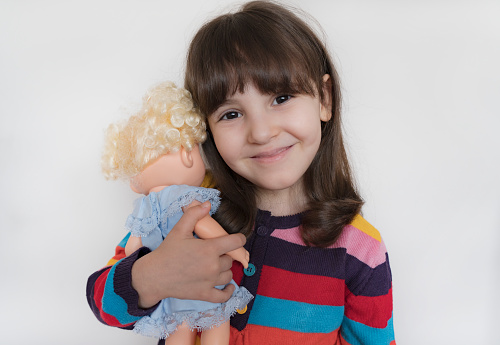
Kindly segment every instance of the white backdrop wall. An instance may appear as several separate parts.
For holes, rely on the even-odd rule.
[[[500,2],[490,1],[397,1],[287,1],[302,8],[320,21],[342,77],[345,98],[344,115],[350,151],[366,204],[363,215],[381,231],[390,253],[394,284],[394,322],[398,344],[497,344],[499,317],[500,169],[500,103]],[[233,7],[235,1],[203,0],[172,2],[147,0],[113,1],[53,1],[2,0],[0,7],[0,273],[0,344],[152,344],[156,341],[99,324],[85,302],[86,277],[106,263],[124,233],[123,225],[135,196],[124,183],[104,181],[99,166],[104,128],[137,106],[145,90],[158,81],[171,80],[183,85],[184,57],[189,40],[204,20]]]

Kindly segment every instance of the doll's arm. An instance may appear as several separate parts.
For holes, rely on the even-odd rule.
[[[143,247],[141,238],[140,237],[130,236],[127,243],[125,247],[125,252],[126,256],[129,256],[136,251],[142,247]]]
[[[195,232],[200,238],[205,239],[227,236],[228,234],[217,221],[215,221],[209,214],[196,223],[195,228]],[[238,249],[228,252],[227,255],[231,256],[234,260],[238,261],[246,268],[248,267],[249,255],[248,251],[242,247],[238,248]]]

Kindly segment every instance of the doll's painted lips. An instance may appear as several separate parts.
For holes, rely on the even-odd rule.
[[[284,147],[272,150],[263,152],[256,155],[251,158],[254,159],[260,162],[273,162],[279,160],[285,156],[289,150],[293,145]]]

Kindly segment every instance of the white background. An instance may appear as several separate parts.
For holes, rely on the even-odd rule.
[[[491,1],[331,1],[293,1],[321,22],[343,80],[345,126],[355,169],[366,203],[364,216],[381,231],[389,251],[393,271],[395,332],[398,344],[498,344],[500,209],[500,103],[500,3]],[[125,183],[104,181],[99,166],[104,128],[137,106],[145,90],[158,81],[171,80],[182,86],[184,58],[189,40],[204,20],[235,6],[231,0],[164,1],[43,1],[1,0],[0,7],[0,339],[1,344],[155,344],[153,340],[101,325],[93,316],[85,300],[86,277],[106,263],[124,233],[123,224],[135,197]]]

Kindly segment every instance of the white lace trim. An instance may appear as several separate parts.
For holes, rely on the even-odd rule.
[[[143,335],[163,339],[167,338],[176,330],[178,326],[185,322],[191,330],[201,331],[220,326],[236,313],[236,309],[243,309],[250,301],[253,297],[246,288],[240,287],[238,291],[225,303],[221,304],[216,308],[205,311],[195,312],[178,312],[171,315],[165,315],[157,321],[149,316],[146,316],[137,321],[134,327],[134,332]]]

